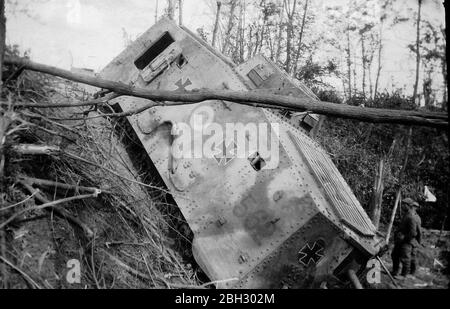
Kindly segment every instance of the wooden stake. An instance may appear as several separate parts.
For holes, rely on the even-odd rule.
[[[393,225],[395,218],[398,206],[400,204],[401,196],[401,188],[399,188],[396,195],[396,199],[394,205],[394,207],[392,211],[390,220],[387,231],[385,240],[386,244],[388,244]]]
[[[401,198],[402,184],[404,175],[408,161],[409,154],[409,150],[411,146],[412,132],[412,127],[410,127],[408,134],[407,146],[405,150],[405,155],[403,164],[398,176],[399,181],[399,185],[393,210],[391,216],[386,235],[386,244],[388,244],[394,221],[396,214],[397,209],[399,204],[400,204]]]
[[[379,163],[374,183],[372,200],[371,211],[371,218],[374,225],[378,230],[381,212],[382,201],[384,186],[384,159],[382,158]]]

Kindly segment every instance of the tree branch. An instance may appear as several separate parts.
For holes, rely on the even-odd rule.
[[[77,226],[83,230],[85,236],[89,239],[93,237],[94,233],[86,224],[82,222],[77,218],[71,215],[68,211],[64,209],[60,209],[48,204],[53,203],[39,193],[39,191],[34,188],[26,182],[20,179],[19,183],[28,190],[31,194],[35,194],[36,199],[40,201],[44,205],[40,205],[41,207],[45,205],[44,209],[48,211],[53,212],[58,216],[65,219],[71,223]],[[93,196],[93,194],[90,195]]]

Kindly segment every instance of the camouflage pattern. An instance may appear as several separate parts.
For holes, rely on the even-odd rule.
[[[192,252],[197,263],[217,288],[286,288],[312,287],[343,277],[349,267],[364,268],[368,259],[378,252],[383,243],[366,213],[327,153],[311,136],[320,118],[306,111],[302,113],[286,113],[271,109],[243,105],[221,100],[209,100],[200,103],[171,106],[156,106],[142,113],[130,115],[128,121],[168,189],[193,233]],[[191,91],[202,89],[228,89],[238,91],[254,91],[259,93],[291,95],[310,100],[318,100],[306,86],[292,78],[263,56],[257,56],[237,66],[187,29],[178,27],[173,21],[163,18],[128,47],[99,73],[102,78],[152,90]],[[187,141],[206,147],[209,135],[203,127],[226,128],[228,124],[236,124],[237,132],[248,144],[248,155],[237,156],[234,134],[221,136],[215,144],[221,150],[214,156],[173,156],[172,151],[182,136],[172,129],[186,123],[193,137]],[[150,102],[139,98],[122,96],[110,101],[119,111],[129,111]],[[251,125],[264,126],[263,134],[249,134]],[[273,140],[278,143],[269,152]],[[359,263],[352,263],[357,256]]]

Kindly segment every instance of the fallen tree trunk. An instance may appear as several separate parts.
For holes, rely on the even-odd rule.
[[[156,101],[167,101],[156,105],[169,105],[173,102],[195,103],[210,100],[222,100],[255,106],[281,108],[296,111],[308,111],[319,114],[376,123],[393,123],[409,125],[418,125],[444,128],[448,127],[448,117],[447,113],[383,109],[377,108],[369,108],[339,104],[289,96],[274,95],[256,91],[247,91],[213,90],[205,89],[189,91],[181,91],[151,90],[142,88],[138,88],[121,83],[76,73],[54,67],[33,62],[25,59],[14,57],[5,57],[5,64],[21,65],[26,69],[49,74],[93,86],[110,90],[121,95],[134,96]]]

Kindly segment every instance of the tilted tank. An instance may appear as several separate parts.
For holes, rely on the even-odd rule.
[[[142,113],[127,117],[194,234],[192,249],[197,262],[218,288],[296,288],[317,287],[336,278],[344,279],[349,269],[356,271],[363,269],[368,258],[378,253],[381,244],[373,224],[326,152],[309,136],[318,123],[319,116],[308,113],[295,113],[286,115],[277,110],[250,106],[224,101],[210,100],[202,103],[154,107]],[[318,99],[307,87],[292,78],[263,56],[258,56],[237,66],[187,29],[178,27],[173,21],[163,18],[142,35],[101,71],[100,77],[150,89],[182,91],[206,88],[264,92]],[[123,96],[113,100],[124,112],[148,103],[145,99]],[[214,151],[212,155],[185,155],[192,149],[205,146],[207,141]],[[232,134],[222,134],[212,144],[210,139],[213,133],[231,124]],[[246,142],[245,151],[237,146],[239,136]],[[192,130],[189,135],[180,128]],[[256,126],[259,134],[253,134]]]

